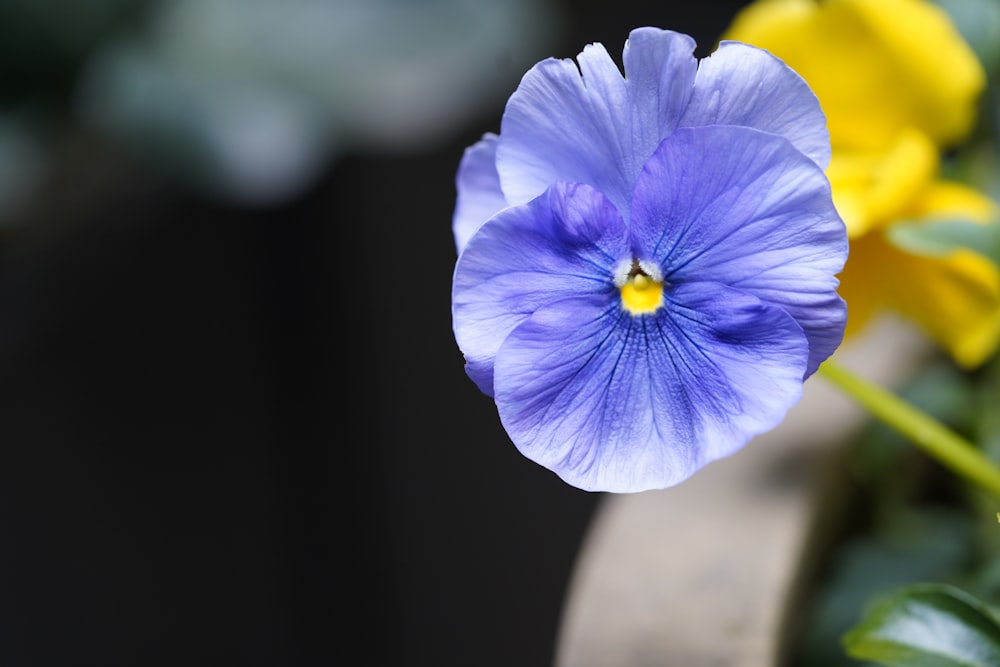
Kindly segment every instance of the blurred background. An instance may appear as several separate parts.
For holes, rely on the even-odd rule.
[[[706,56],[742,2],[662,3],[543,0],[0,0],[0,662],[7,667],[81,665],[551,665],[566,584],[599,495],[575,490],[521,456],[506,438],[492,403],[467,379],[450,330],[450,280],[456,254],[450,228],[455,172],[464,148],[499,125],[504,102],[530,65],[546,56],[573,57],[589,42],[601,41],[616,58],[630,29],[650,24],[690,33]]]

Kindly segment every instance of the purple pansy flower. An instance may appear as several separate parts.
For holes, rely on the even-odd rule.
[[[591,44],[574,61],[547,59],[528,71],[507,104],[499,135],[489,134],[467,150],[459,169],[454,229],[459,255],[453,283],[453,325],[468,373],[482,391],[494,397],[503,426],[521,452],[577,488],[627,493],[675,485],[709,462],[737,451],[752,437],[776,426],[801,396],[803,381],[838,347],[847,311],[836,290],[848,247],[845,228],[835,209],[823,170],[830,157],[824,114],[804,81],[778,59],[755,47],[727,41],[710,57],[698,62],[690,36],[644,27],[631,32],[623,53],[624,76],[601,44]]]

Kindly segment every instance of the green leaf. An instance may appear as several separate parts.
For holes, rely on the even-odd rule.
[[[974,597],[955,587],[941,584],[919,584],[907,587],[878,602],[869,609],[862,621],[843,636],[842,642],[850,657],[896,667],[1000,667],[1000,623],[987,606]]]
[[[887,239],[895,246],[905,251],[919,255],[940,257],[962,248],[974,251],[1000,265],[1000,220],[995,219],[986,224],[962,220],[943,219],[934,221],[902,222],[893,225],[887,229]]]

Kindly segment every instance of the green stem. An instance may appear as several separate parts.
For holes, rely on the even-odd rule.
[[[1000,469],[977,448],[936,420],[901,399],[892,393],[858,376],[834,362],[827,360],[817,372],[844,392],[873,415],[896,430],[952,471],[981,487],[1000,499]]]

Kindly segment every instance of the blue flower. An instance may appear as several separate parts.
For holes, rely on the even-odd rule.
[[[467,150],[459,167],[454,229],[459,255],[453,282],[453,328],[471,380],[495,400],[503,426],[522,453],[580,489],[630,492],[674,486],[711,461],[737,451],[756,435],[775,427],[801,396],[803,381],[838,347],[843,334],[847,311],[836,291],[848,248],[845,227],[834,208],[824,170],[830,154],[824,115],[802,78],[765,51],[730,41],[699,63],[690,36],[645,27],[631,32],[623,53],[624,76],[601,44],[587,46],[577,61],[548,59],[529,70],[508,102],[498,135],[489,134]]]

